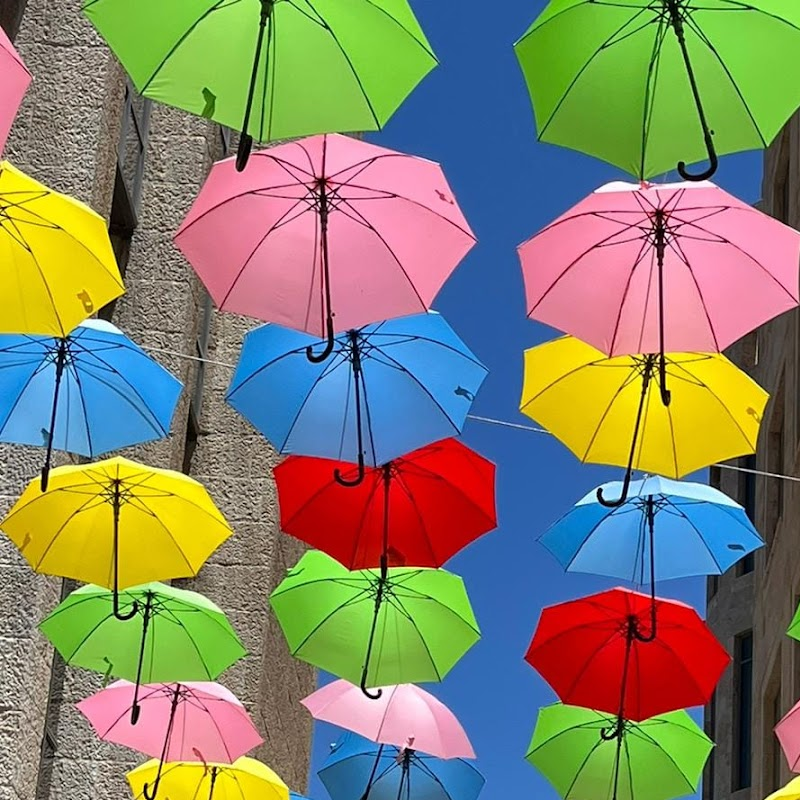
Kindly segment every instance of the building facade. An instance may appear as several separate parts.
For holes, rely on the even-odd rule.
[[[35,77],[13,129],[4,157],[44,184],[80,199],[105,216],[128,293],[101,311],[185,383],[170,438],[124,453],[146,463],[185,471],[205,484],[236,532],[212,557],[197,579],[179,584],[198,590],[222,606],[250,653],[221,679],[246,704],[266,743],[252,755],[271,765],[296,792],[306,790],[312,722],[297,701],[315,688],[315,671],[290,657],[282,635],[268,608],[267,595],[300,556],[299,545],[279,533],[276,499],[270,468],[277,459],[264,440],[224,403],[224,395],[244,334],[254,322],[216,312],[171,238],[213,163],[230,147],[226,133],[213,123],[140,99],[127,83],[125,74],[80,11],[81,0],[1,0],[0,21]],[[131,751],[99,742],[73,704],[101,687],[101,676],[65,667],[35,626],[74,587],[72,582],[33,574],[12,544],[0,536],[0,766],[0,800],[83,800],[129,796],[124,773],[144,759]],[[41,450],[1,447],[0,513],[5,512],[42,466]]]
[[[709,580],[707,617],[711,627],[733,657],[732,668],[725,673],[710,706],[706,710],[706,730],[717,743],[704,780],[704,800],[761,800],[792,777],[773,730],[777,721],[800,699],[800,644],[785,634],[800,599],[800,482],[743,472],[748,469],[793,476],[800,476],[800,316],[795,310],[779,317],[738,342],[728,354],[772,395],[761,426],[757,455],[731,463],[741,471],[712,467],[711,482],[744,505],[767,545],[723,576]],[[800,228],[800,116],[795,115],[765,155],[761,210],[796,228]]]

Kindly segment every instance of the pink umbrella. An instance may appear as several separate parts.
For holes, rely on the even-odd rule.
[[[214,682],[192,682],[140,686],[138,703],[142,713],[136,724],[131,724],[131,711],[134,701],[135,684],[120,680],[77,704],[78,710],[86,717],[101,739],[126,746],[160,760],[161,764],[174,761],[199,761],[219,763],[231,763],[264,741],[238,699],[226,688]],[[145,786],[145,796],[150,800],[155,798],[161,773],[160,765],[156,780],[152,787]]]
[[[3,150],[11,127],[25,93],[31,81],[31,76],[4,30],[0,26],[0,154]]]
[[[359,734],[378,743],[417,750],[441,758],[475,758],[475,754],[467,735],[453,712],[432,695],[412,684],[383,687],[381,695],[376,700],[364,695],[360,687],[343,680],[337,680],[322,687],[301,701],[315,719],[325,721]]]
[[[800,765],[800,703],[796,703],[775,726],[774,730],[788,763],[791,772],[797,772]]]
[[[571,334],[611,356],[673,352],[719,352],[756,327],[799,304],[798,259],[800,255],[800,233],[756,210],[709,182],[655,185],[614,182],[601,187],[518,248],[526,287],[528,316]]]
[[[307,138],[253,153],[247,171],[237,173],[234,158],[217,163],[175,236],[175,242],[193,266],[218,307],[328,338],[326,351],[312,359],[321,361],[332,351],[334,334],[381,320],[427,311],[446,279],[476,241],[438,164],[335,133]]]

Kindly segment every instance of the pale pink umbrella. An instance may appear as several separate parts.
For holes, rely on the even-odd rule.
[[[663,184],[613,182],[601,187],[518,248],[525,284],[528,316],[579,338],[610,356],[672,352],[719,352],[756,327],[799,304],[800,233],[730,195],[710,182]],[[664,390],[664,403],[669,404],[669,394]]]
[[[421,751],[439,758],[475,758],[475,753],[465,731],[451,710],[431,694],[412,684],[383,687],[377,700],[365,695],[360,688],[344,680],[336,680],[322,687],[301,701],[315,719],[324,721],[357,733],[378,743]]]
[[[0,26],[0,154],[2,153],[10,130],[24,95],[31,81],[31,75],[3,29]]]
[[[338,134],[328,133],[254,152],[245,171],[237,173],[234,158],[216,164],[176,234],[174,240],[201,278],[218,308],[250,316],[327,338],[329,347],[311,360],[322,360],[332,350],[334,334],[374,322],[427,311],[444,282],[476,241],[438,164]]]
[[[775,726],[774,730],[788,763],[791,772],[798,772],[800,768],[800,703],[796,703]]]
[[[247,712],[235,695],[221,685],[211,682],[193,682],[143,685],[139,689],[138,704],[142,710],[136,724],[131,723],[131,710],[134,703],[135,684],[120,680],[75,705],[93,727],[100,739],[123,745],[160,760],[157,776],[152,787],[145,785],[144,795],[150,800],[156,797],[163,763],[177,761],[197,761],[229,764],[263,742]]]

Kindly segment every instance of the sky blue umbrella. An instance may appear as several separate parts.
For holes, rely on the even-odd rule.
[[[333,354],[320,364],[309,361],[306,350],[324,343],[317,337],[271,324],[262,326],[246,334],[241,356],[227,394],[227,401],[265,436],[278,451],[358,463],[348,478],[337,473],[337,480],[351,486],[363,480],[365,463],[375,466],[440,439],[459,434],[473,400],[486,375],[487,371],[439,314],[430,312],[377,323],[337,335]]]
[[[743,508],[725,494],[707,485],[672,480],[655,476],[631,483],[627,501],[617,508],[607,508],[597,501],[597,490],[591,491],[541,536],[540,541],[558,560],[567,571],[596,574],[630,581],[639,584],[651,583],[651,557],[656,581],[692,576],[721,574],[742,558],[764,544]],[[605,496],[619,496],[621,482],[611,482],[602,487]]]
[[[331,748],[331,752],[317,774],[333,800],[398,800],[476,800],[486,780],[471,762],[463,759],[441,759],[409,749],[401,749],[388,745],[380,745],[347,731]]]
[[[182,384],[111,323],[93,318],[78,326],[65,338],[23,335],[0,335],[0,441],[46,447],[47,451],[42,477],[42,490],[46,489],[53,449],[89,457],[167,436]]]

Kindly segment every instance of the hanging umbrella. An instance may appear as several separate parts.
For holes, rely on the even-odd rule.
[[[181,473],[147,466],[118,457],[86,465],[58,467],[50,473],[50,491],[42,492],[38,481],[31,482],[0,525],[35,571],[101,585],[113,589],[114,612],[122,621],[125,617],[116,604],[119,590],[149,581],[195,576],[212,553],[233,533],[202,484]],[[133,617],[138,609],[134,605],[128,616]]]
[[[658,392],[658,356],[653,354],[609,358],[581,340],[566,336],[525,351],[525,375],[520,409],[546,428],[583,461],[627,467],[620,496],[612,501],[599,492],[597,497],[606,505],[621,505],[627,497],[632,470],[637,469],[677,478],[716,462],[755,452],[759,428],[768,395],[755,382],[722,355],[699,353],[671,353],[666,355],[666,372],[671,382],[672,405],[664,406]]]
[[[552,0],[515,46],[531,97],[540,140],[582,151],[615,165],[643,179],[676,167],[684,179],[709,179],[717,169],[717,155],[767,147],[800,104],[800,89],[792,77],[800,41],[800,8],[796,4],[757,0],[743,4],[715,0],[699,5],[686,0],[632,0],[619,4],[599,4],[590,0]],[[685,164],[709,158],[709,167],[700,174],[689,174]]]
[[[437,60],[406,0],[376,3],[368,0],[323,5],[267,0],[242,0],[232,3],[219,0],[177,5],[155,0],[142,0],[133,6],[126,0],[84,0],[83,10],[117,56],[140,94],[213,120],[241,132],[237,167],[244,170],[252,142],[296,138],[319,132],[379,131]]]
[[[379,567],[384,557],[388,566],[414,566],[439,567],[461,549],[496,525],[494,465],[452,437],[427,446],[377,467],[365,469],[365,480],[356,488],[343,488],[331,475],[337,472],[344,475],[353,465],[322,459],[291,456],[274,469],[283,531],[331,555],[350,570]]]
[[[476,241],[438,164],[342,135],[324,135],[285,144],[255,153],[245,174],[237,174],[232,160],[217,162],[174,239],[202,280],[219,308],[272,322],[326,338],[326,349],[310,358],[322,360],[333,350],[334,334],[381,320],[427,311],[444,282]]]
[[[270,595],[270,603],[287,640],[292,655],[321,669],[360,685],[365,694],[369,694],[367,688],[406,682],[439,682],[481,635],[461,578],[447,571],[422,568],[398,568],[350,572],[324,553],[309,550]],[[369,696],[381,697],[380,691]]]
[[[77,325],[112,300],[123,294],[124,290],[104,219],[82,203],[52,190],[16,169],[6,160],[0,163],[0,262],[3,266],[0,276],[0,294],[4,299],[4,310],[0,322],[0,333],[24,333],[36,335],[64,337]]]
[[[333,800],[354,800],[370,798],[376,800],[477,800],[486,780],[470,762],[459,758],[445,760],[421,753],[414,749],[379,745],[348,731],[335,743],[317,775]]]
[[[144,784],[143,793],[147,800],[154,800],[158,792],[161,770],[165,762],[202,760],[223,763],[231,763],[263,742],[247,712],[235,695],[221,685],[210,682],[194,682],[146,685],[139,689],[138,705],[144,711],[138,725],[133,725],[129,719],[135,704],[136,686],[128,681],[118,681],[77,704],[77,708],[88,720],[100,739],[125,746],[159,759],[159,768],[152,786]]]
[[[800,772],[800,703],[796,703],[778,723],[774,729],[775,734],[778,739],[791,772]]]
[[[707,703],[730,658],[694,609],[682,603],[658,598],[653,606],[650,596],[617,588],[576,600],[544,608],[525,658],[551,686],[562,701],[618,715],[619,719],[638,721],[670,711]]]
[[[140,697],[142,690],[141,684],[213,680],[247,653],[221,610],[201,594],[157,583],[151,583],[119,592],[119,605],[126,610],[121,621],[117,615],[117,601],[113,593],[95,585],[84,586],[73,592],[39,625],[40,629],[68,664],[135,682],[131,705],[131,723],[136,725],[141,712]],[[134,615],[141,619],[141,625],[124,623]]]
[[[790,780],[786,785],[766,797],[765,800],[798,800],[800,797],[800,777],[797,777]]]
[[[0,335],[0,441],[47,447],[41,490],[46,490],[53,448],[92,457],[117,449],[165,437],[169,434],[172,419],[183,385],[113,325],[102,320],[94,319],[85,321],[64,338],[23,335]]]
[[[559,561],[567,571],[601,575],[643,584],[691,576],[723,574],[735,563],[764,544],[743,508],[723,493],[707,485],[674,481],[657,476],[631,483],[626,501],[620,506],[609,508],[598,502],[596,490],[591,491],[542,535],[540,541]],[[619,497],[623,485],[615,481],[601,486],[603,497]]]
[[[232,764],[224,764],[197,762],[175,762],[165,765],[160,778],[163,795],[171,800],[257,800],[289,800],[288,788],[278,775],[266,765],[252,758],[241,757]],[[159,761],[151,760],[127,773],[126,777],[135,799],[148,798],[146,787],[153,783],[159,770]]]
[[[4,30],[0,27],[0,74],[3,78],[0,82],[0,155],[3,152],[7,138],[25,93],[32,79],[31,75]]]
[[[610,356],[659,352],[660,382],[664,389],[664,352],[721,352],[751,330],[798,304],[798,260],[800,256],[800,233],[744,203],[710,183],[653,185],[612,182],[598,189],[519,248],[526,288],[528,316],[576,336]]]
[[[229,404],[263,433],[278,452],[316,456],[359,463],[350,476],[336,475],[346,485],[356,485],[365,479],[365,465],[378,466],[422,446],[459,433],[487,371],[439,314],[432,312],[377,323],[337,336],[334,352],[324,363],[311,363],[306,357],[306,350],[320,341],[306,334],[274,325],[264,325],[248,333],[226,397]]]
[[[337,680],[323,686],[301,701],[314,718],[347,729],[378,743],[410,748],[444,759],[457,758],[475,758],[475,753],[465,731],[452,711],[434,696],[413,684],[381,687],[382,696],[376,699],[366,698],[360,688],[344,680]]]
[[[618,730],[615,717],[588,709],[557,703],[541,708],[526,759],[544,775],[564,800],[582,800],[586,797],[610,797],[614,800],[668,800],[695,793],[704,767],[713,746],[712,742],[684,710],[680,710],[634,723],[626,721]]]

